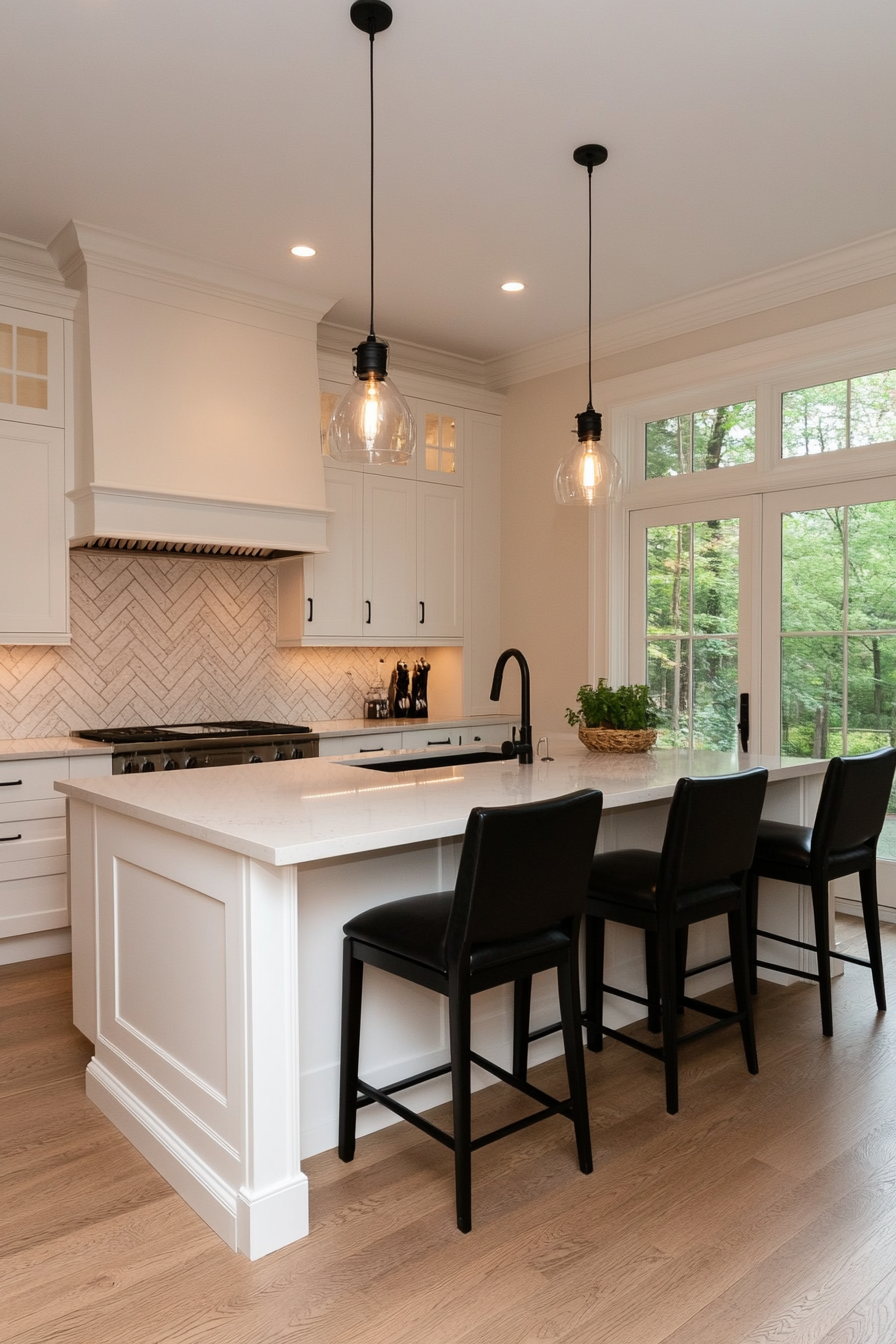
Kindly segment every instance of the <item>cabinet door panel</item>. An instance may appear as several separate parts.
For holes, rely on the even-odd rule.
[[[362,635],[375,638],[410,638],[416,634],[416,518],[417,482],[396,477],[364,475],[364,599]]]
[[[418,489],[418,532],[417,555],[418,577],[418,634],[431,635],[434,640],[460,637],[463,632],[463,493],[456,487],[434,484],[426,481],[420,483]]]
[[[65,635],[67,620],[67,552],[64,515],[64,431],[0,422],[0,643],[28,643],[30,636],[44,636],[36,642],[47,642],[46,635]]]
[[[361,581],[362,549],[361,545],[362,525],[363,476],[352,472],[327,470],[326,475],[326,499],[328,508],[334,510],[327,523],[328,552],[305,559],[305,634],[310,636],[332,637],[361,635],[362,587]]]

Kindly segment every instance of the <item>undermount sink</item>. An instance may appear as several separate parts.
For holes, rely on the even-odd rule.
[[[359,761],[345,761],[340,763],[348,766],[390,772],[417,771],[505,760],[500,750],[459,751],[436,755],[404,757],[398,756],[388,756],[377,760]]]

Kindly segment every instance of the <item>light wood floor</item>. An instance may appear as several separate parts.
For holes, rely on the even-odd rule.
[[[762,987],[756,1003],[760,1074],[747,1075],[736,1032],[721,1032],[686,1052],[680,1115],[665,1116],[660,1066],[614,1042],[588,1061],[596,1171],[586,1178],[577,1171],[570,1124],[558,1117],[474,1155],[474,1231],[465,1237],[454,1229],[451,1153],[402,1124],[360,1141],[357,1159],[347,1167],[329,1153],[308,1160],[313,1234],[306,1240],[253,1264],[229,1251],[84,1096],[83,1072],[91,1050],[70,1024],[70,974],[66,957],[22,964],[0,971],[3,1204],[3,1344],[302,1344],[557,1344],[893,1344],[896,1339],[896,925],[884,929],[892,1012],[876,1014],[869,973],[850,967],[835,988],[835,1038],[822,1038],[815,987]],[[483,1127],[512,1112],[497,1086],[477,1095],[477,1120]],[[553,1062],[535,1073],[545,1087],[560,1082]],[[854,938],[859,921],[844,920],[841,936]]]

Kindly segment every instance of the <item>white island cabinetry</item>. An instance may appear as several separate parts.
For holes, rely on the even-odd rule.
[[[600,848],[660,843],[671,794],[679,774],[713,774],[764,763],[771,769],[766,815],[800,822],[812,818],[825,763],[697,753],[655,752],[643,758],[596,758],[575,744],[566,755],[528,767],[510,761],[388,774],[328,759],[61,783],[71,807],[74,1004],[76,1026],[96,1043],[87,1078],[88,1095],[228,1243],[254,1259],[308,1233],[307,1183],[300,1159],[336,1145],[342,928],[347,919],[382,901],[453,887],[464,828],[472,805],[533,802],[591,785],[605,792]],[[431,1068],[447,1059],[444,1003],[390,977],[369,976],[361,1066],[372,1083]],[[508,1065],[513,998],[506,986],[477,996],[473,1026],[477,1048]],[[608,967],[615,983],[637,989],[643,975],[643,947],[631,929],[608,941]],[[556,1019],[553,988],[537,978],[533,996],[533,1027]],[[409,1103],[422,1110],[447,1098],[442,1078],[416,1091]],[[720,953],[711,921],[692,951],[702,961]],[[362,1133],[395,1121],[371,1108],[363,1113]],[[560,1051],[553,1035],[532,1048],[533,1063]],[[779,928],[798,937],[804,925],[796,921]]]

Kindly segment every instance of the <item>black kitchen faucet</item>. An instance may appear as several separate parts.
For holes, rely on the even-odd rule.
[[[509,758],[516,756],[520,764],[533,764],[533,758],[530,701],[530,675],[528,663],[521,651],[515,648],[510,648],[501,653],[496,663],[490,695],[491,700],[496,701],[500,698],[505,665],[511,657],[516,659],[520,667],[521,683],[521,697],[520,728],[518,740],[502,743],[502,753]]]

